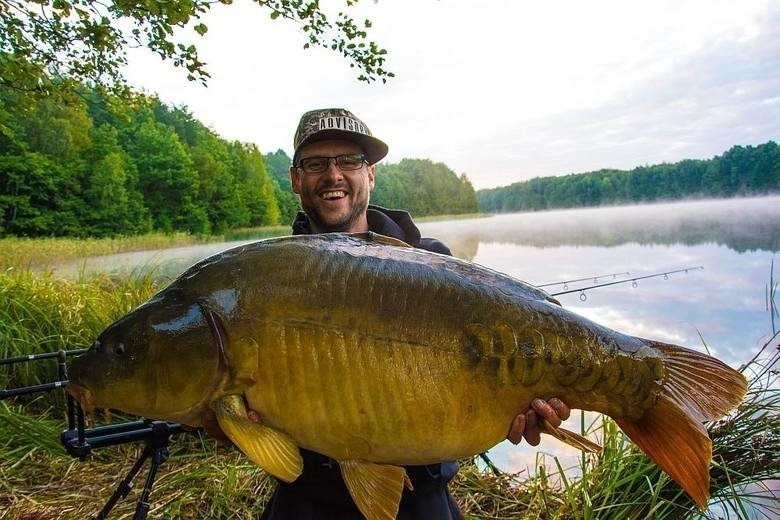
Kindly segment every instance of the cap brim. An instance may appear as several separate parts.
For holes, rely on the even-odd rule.
[[[363,150],[369,164],[374,164],[378,162],[387,155],[389,148],[384,142],[374,137],[363,134],[337,129],[329,129],[316,132],[300,143],[295,151],[293,159],[293,165],[297,162],[299,150],[306,145],[325,140],[345,140],[353,142],[359,145]]]

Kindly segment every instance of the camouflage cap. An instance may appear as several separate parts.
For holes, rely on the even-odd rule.
[[[309,111],[303,114],[297,128],[294,139],[294,151],[293,164],[297,164],[300,147],[319,141],[333,139],[342,139],[356,143],[363,149],[369,164],[374,164],[383,158],[388,152],[388,146],[382,141],[372,136],[368,127],[352,113],[345,109],[339,108],[330,108]]]

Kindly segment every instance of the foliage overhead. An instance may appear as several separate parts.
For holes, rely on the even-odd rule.
[[[597,171],[556,177],[536,178],[502,187],[478,191],[479,210],[489,212],[533,211],[557,208],[626,204],[696,197],[712,197],[719,198],[780,192],[780,147],[772,141],[756,146],[735,146],[720,156],[707,160],[684,160],[677,163],[638,167],[628,171],[605,169]]]
[[[146,48],[178,67],[186,69],[187,79],[205,84],[209,75],[192,40],[205,35],[208,29],[201,19],[215,4],[231,4],[233,0],[116,0],[104,2],[89,0],[0,0],[0,84],[23,90],[48,90],[55,84],[86,82],[91,85],[107,87],[115,91],[122,91],[126,84],[121,70],[127,61],[126,49],[133,47]],[[304,48],[319,46],[338,52],[348,60],[351,66],[362,70],[357,79],[368,82],[380,79],[384,82],[394,74],[384,68],[386,51],[368,38],[367,30],[372,26],[370,20],[359,22],[342,11],[332,18],[321,8],[318,0],[253,0],[261,7],[269,11],[272,19],[282,18],[297,22],[305,36]],[[357,0],[346,0],[347,7],[357,4]]]

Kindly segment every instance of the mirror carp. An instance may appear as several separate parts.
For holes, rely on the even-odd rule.
[[[106,408],[197,427],[214,416],[228,438],[252,460],[282,481],[294,481],[303,470],[299,446],[338,460],[347,487],[361,512],[369,519],[394,519],[405,483],[404,465],[428,464],[480,454],[504,439],[514,416],[536,398],[559,397],[572,408],[600,412],[614,419],[626,434],[703,509],[708,499],[711,443],[703,422],[718,419],[740,403],[746,392],[745,377],[717,359],[686,348],[622,334],[568,311],[542,290],[477,264],[414,248],[379,234],[331,234],[273,238],[231,249],[197,263],[152,298],[108,327],[87,352],[71,362],[69,390],[86,410]],[[580,448],[592,449],[594,444],[574,433],[547,425],[548,433]],[[262,422],[249,420],[247,408],[258,411]]]

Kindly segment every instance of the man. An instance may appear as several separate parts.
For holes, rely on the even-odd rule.
[[[373,136],[367,126],[349,111],[342,109],[324,109],[307,112],[302,116],[294,138],[294,153],[290,176],[293,191],[299,195],[302,209],[293,223],[293,234],[336,232],[374,232],[400,239],[413,246],[444,254],[451,254],[448,247],[436,239],[423,238],[407,212],[369,205],[370,194],[375,182],[375,164],[388,153],[388,145]],[[322,518],[361,519],[361,515],[348,493],[337,464],[328,457],[302,449],[303,473],[290,484],[280,483],[261,518],[266,520]],[[453,461],[424,466],[405,467],[413,489],[404,488],[398,515],[400,519],[456,519],[462,516],[446,485],[458,472],[458,464]],[[527,412],[519,414],[508,428],[508,440],[518,444],[524,436],[533,446],[539,443],[538,417],[543,417],[556,427],[569,416],[569,408],[557,398],[546,401],[537,398]],[[262,419],[250,410],[250,417],[258,421]]]

